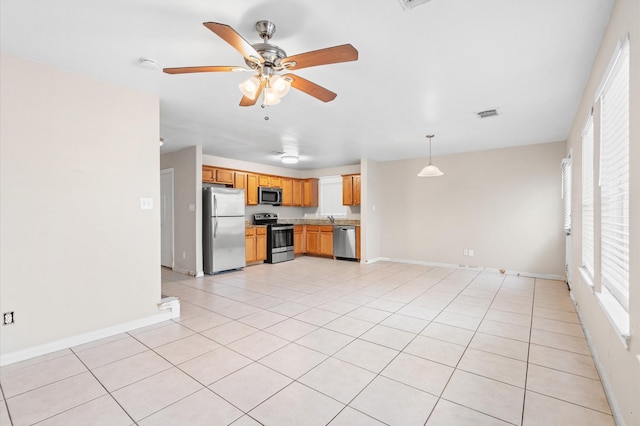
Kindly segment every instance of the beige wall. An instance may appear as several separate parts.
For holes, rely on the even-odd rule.
[[[640,410],[637,405],[640,400],[640,120],[640,25],[640,0],[618,0],[615,5],[574,121],[568,142],[568,149],[572,149],[573,194],[572,279],[572,293],[590,341],[592,353],[599,362],[602,381],[609,392],[612,404],[617,411],[619,424],[640,425]],[[630,236],[630,304],[629,317],[631,336],[628,349],[623,343],[618,332],[605,313],[596,294],[591,291],[578,269],[581,264],[581,225],[581,133],[596,97],[598,88],[604,77],[619,40],[630,34]]]
[[[415,175],[429,162],[426,158],[378,163],[376,176],[377,184],[373,185],[370,178],[367,182],[367,193],[377,192],[380,221],[380,256],[393,259],[463,265],[537,274],[564,276],[564,235],[562,229],[562,215],[560,165],[566,147],[563,142],[434,157],[434,162],[444,173],[444,177],[420,178]],[[462,256],[465,248],[474,250],[475,256]]]
[[[192,146],[178,151],[161,155],[160,164],[161,169],[174,168],[174,271],[194,276],[201,275],[203,271],[202,246],[202,198],[201,194],[202,182],[202,146]],[[193,205],[193,211],[189,207]]]
[[[152,198],[155,206],[159,204],[159,102],[158,98],[3,54],[0,61],[0,194],[0,312],[15,311],[15,324],[1,327],[0,345],[3,361],[11,354],[82,334],[155,315],[160,297],[160,217],[158,209],[140,210],[140,197]]]

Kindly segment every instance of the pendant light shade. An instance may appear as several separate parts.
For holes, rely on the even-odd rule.
[[[442,176],[444,173],[438,169],[438,167],[430,163],[431,164],[429,164],[423,168],[417,176],[422,177],[433,177]]]
[[[417,175],[419,177],[435,177],[444,175],[443,171],[440,171],[438,167],[432,164],[431,159],[431,140],[435,135],[428,135],[426,136],[429,140],[429,164],[422,169]]]

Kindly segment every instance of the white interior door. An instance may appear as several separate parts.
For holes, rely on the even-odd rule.
[[[173,268],[174,264],[174,197],[174,169],[161,170],[160,183],[161,181],[161,265],[167,267]]]

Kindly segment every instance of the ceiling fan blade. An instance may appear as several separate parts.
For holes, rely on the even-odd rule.
[[[260,64],[264,64],[264,60],[260,54],[254,49],[252,45],[245,40],[242,36],[229,26],[224,24],[212,22],[206,22],[202,24],[216,34],[238,51],[247,59]]]
[[[296,89],[306,93],[324,102],[328,102],[334,100],[337,94],[329,90],[310,81],[300,77],[293,74],[288,73],[288,74],[283,75],[292,79],[291,86]]]
[[[265,81],[263,80],[262,80],[260,85],[256,92],[256,96],[252,99],[246,96],[243,96],[241,100],[239,105],[242,106],[251,106],[255,105],[260,96],[265,85]]]
[[[282,62],[283,66],[288,69],[298,69],[315,66],[329,64],[352,61],[358,60],[358,52],[351,44],[346,44],[344,45],[336,46],[291,56],[283,59]]]
[[[253,71],[242,67],[234,66],[197,66],[195,67],[186,67],[164,68],[163,72],[170,74],[196,73],[203,72],[223,72],[246,71]]]

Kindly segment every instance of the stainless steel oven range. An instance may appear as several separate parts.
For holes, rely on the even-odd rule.
[[[267,225],[267,256],[266,263],[278,263],[294,259],[293,224],[286,224],[278,223],[278,218],[277,213],[258,213],[254,215],[254,224],[259,225]]]

